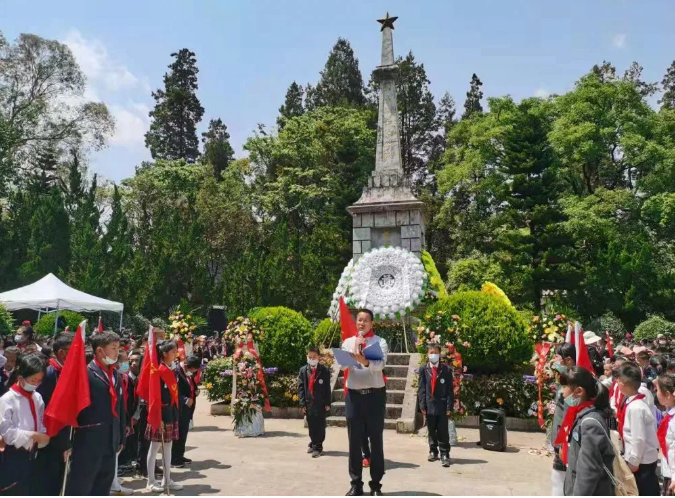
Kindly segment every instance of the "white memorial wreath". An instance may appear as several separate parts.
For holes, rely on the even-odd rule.
[[[350,261],[340,279],[328,315],[335,320],[339,320],[339,299],[342,295],[349,306],[372,309],[376,319],[394,319],[405,315],[417,307],[424,298],[428,277],[419,257],[408,251],[396,246],[396,248],[376,248],[363,255],[356,263]]]

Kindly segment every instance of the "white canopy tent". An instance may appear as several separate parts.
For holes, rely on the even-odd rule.
[[[82,312],[111,311],[120,313],[120,328],[121,330],[124,307],[122,303],[111,301],[87,294],[70,287],[50,273],[35,283],[9,291],[0,294],[0,303],[10,311],[24,309],[32,309],[42,313],[56,310],[55,331],[57,325],[58,311],[67,310]]]

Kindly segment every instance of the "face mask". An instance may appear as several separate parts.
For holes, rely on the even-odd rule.
[[[554,362],[556,363],[553,363],[552,367],[560,373],[565,373],[568,369],[568,367],[558,362]]]
[[[187,371],[186,374],[188,377],[192,377],[193,376],[193,372],[189,371]]]
[[[318,359],[309,359],[308,357],[307,362],[311,367],[316,367],[318,364]]]
[[[117,355],[115,358],[111,358],[107,356],[106,355],[103,359],[104,363],[107,365],[112,365],[116,363],[117,361]]]
[[[23,344],[25,341],[25,337],[22,335],[18,334],[14,336],[14,339],[17,344]]]
[[[571,395],[564,399],[565,404],[568,406],[572,407],[580,405],[581,401],[581,398],[576,398]]]
[[[129,362],[123,362],[121,363],[120,364],[118,370],[122,373],[127,373],[129,370]]]
[[[22,387],[25,391],[30,392],[32,392],[36,390],[38,386],[33,385],[25,382],[24,381]]]
[[[439,362],[440,356],[439,354],[429,354],[429,360],[432,364],[436,364]]]

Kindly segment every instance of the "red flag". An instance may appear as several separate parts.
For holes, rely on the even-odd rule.
[[[595,376],[596,374],[591,362],[584,340],[583,335],[583,330],[580,323],[576,321],[575,326],[575,333],[574,333],[576,352],[576,366],[584,368]]]
[[[77,419],[79,412],[91,404],[89,384],[84,345],[86,321],[82,321],[78,327],[50,402],[44,415],[44,423],[48,436],[53,437],[66,426],[77,427]]]
[[[138,384],[137,389],[138,396],[145,400],[148,405],[148,423],[152,428],[156,430],[160,428],[162,423],[161,412],[162,403],[161,398],[159,367],[154,329],[150,325],[147,344]]]
[[[613,356],[613,346],[611,337],[608,331],[606,331],[606,341],[607,347],[606,345],[607,352],[610,358],[614,357]]]
[[[342,342],[348,338],[358,335],[358,332],[356,324],[345,302],[343,297],[340,297],[339,302],[340,319],[342,334]]]
[[[99,315],[98,327],[97,328],[98,333],[103,333],[104,329],[102,321],[101,315]]]

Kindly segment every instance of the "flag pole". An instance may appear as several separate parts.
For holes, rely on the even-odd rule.
[[[60,496],[65,496],[66,486],[68,476],[70,469],[70,465],[71,455],[69,454],[66,462],[64,476]],[[70,430],[69,440],[71,444],[72,449],[73,433],[73,428],[71,425]]]

